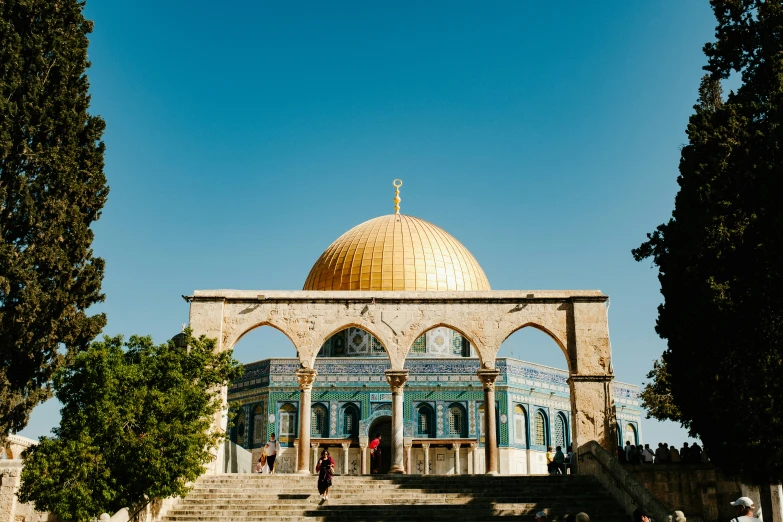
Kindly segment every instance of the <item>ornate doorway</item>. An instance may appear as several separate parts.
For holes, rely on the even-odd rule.
[[[392,433],[391,416],[384,416],[375,420],[370,426],[369,435],[370,441],[374,438],[376,433],[381,433],[381,442],[380,446],[381,452],[381,462],[380,473],[384,474],[388,473],[391,465],[391,445]]]

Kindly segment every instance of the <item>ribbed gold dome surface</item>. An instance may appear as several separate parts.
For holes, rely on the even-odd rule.
[[[375,218],[358,225],[341,236],[323,253],[313,267],[304,285],[304,290],[371,290],[394,291],[490,291],[490,285],[483,271],[471,253],[457,240],[439,227],[415,217],[399,214],[392,214]]]

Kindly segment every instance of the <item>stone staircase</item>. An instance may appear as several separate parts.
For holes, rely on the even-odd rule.
[[[534,520],[536,511],[544,510],[550,515],[549,520],[563,520],[563,515],[585,511],[595,522],[627,522],[630,518],[596,480],[588,476],[521,476],[455,475],[439,476],[405,475],[335,476],[328,501],[321,500],[317,490],[317,476],[287,475],[232,474],[202,476],[188,495],[172,508],[162,520],[168,522],[318,521],[322,522],[387,521],[482,521],[511,516],[524,520]]]

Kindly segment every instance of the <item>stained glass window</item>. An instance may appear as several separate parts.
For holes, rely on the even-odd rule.
[[[566,442],[565,421],[562,415],[559,414],[555,416],[553,433],[554,439],[554,445],[557,446],[566,447]]]
[[[352,405],[348,405],[344,410],[343,417],[343,434],[346,436],[354,436],[358,434],[358,424],[357,420],[358,416],[356,408]]]
[[[321,405],[316,405],[312,407],[311,414],[311,435],[318,437],[325,437],[328,435],[327,424],[327,413],[325,408]]]
[[[542,412],[538,411],[535,416],[535,444],[545,446],[547,445],[546,438],[546,423],[545,418]]]
[[[279,434],[282,436],[287,436],[296,435],[296,408],[291,404],[284,404],[280,409],[279,415],[280,419],[280,427]]]
[[[449,408],[448,417],[449,435],[462,437],[464,422],[464,416],[462,408],[458,405],[454,405]]]
[[[433,417],[433,413],[431,408],[427,405],[423,403],[418,409],[417,427],[419,435],[428,437],[432,437],[433,423],[432,419]]]

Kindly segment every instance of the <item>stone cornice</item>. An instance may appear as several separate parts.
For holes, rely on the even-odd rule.
[[[402,302],[411,303],[442,302],[459,303],[501,303],[523,304],[565,302],[604,302],[610,299],[599,290],[565,290],[561,291],[541,290],[520,290],[476,292],[440,292],[436,291],[424,292],[360,291],[302,291],[232,290],[220,289],[218,290],[197,290],[190,296],[182,296],[186,301],[251,303],[266,302],[298,302],[303,301],[317,303],[343,303],[347,301],[359,303],[391,303]]]

